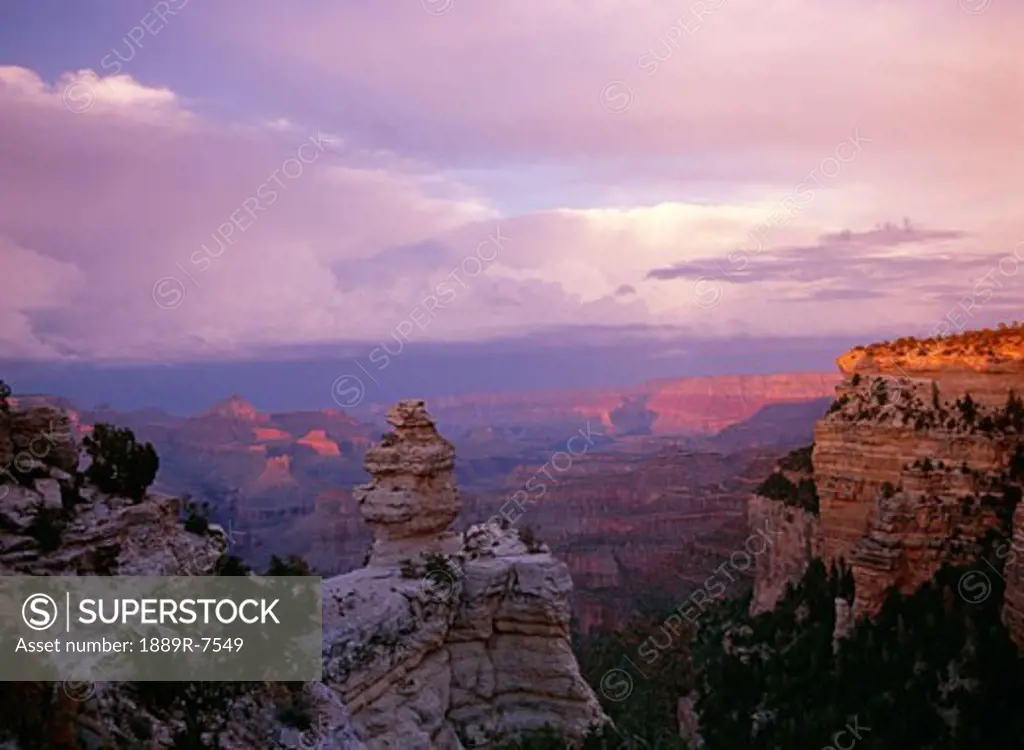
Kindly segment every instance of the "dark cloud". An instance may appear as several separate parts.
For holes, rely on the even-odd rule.
[[[621,284],[615,291],[615,296],[619,296],[636,295],[636,289],[632,285],[626,284]]]
[[[808,302],[831,301],[862,301],[872,299],[883,299],[889,295],[879,291],[870,289],[858,289],[836,288],[818,290],[799,296],[791,296],[783,299],[784,302]]]
[[[956,230],[917,228],[905,219],[902,226],[887,222],[870,230],[858,232],[849,230],[821,235],[815,244],[784,246],[760,252],[739,249],[726,257],[702,258],[648,271],[647,279],[665,280],[713,278],[738,284],[748,284],[771,281],[805,284],[836,284],[835,288],[821,289],[793,299],[793,301],[863,300],[884,298],[893,291],[906,291],[913,282],[923,282],[921,289],[944,294],[962,291],[960,287],[936,278],[960,275],[970,278],[972,274],[981,274],[998,262],[1001,255],[961,255],[939,251],[938,244],[965,237],[966,233]],[[915,255],[888,253],[895,247],[922,246]]]

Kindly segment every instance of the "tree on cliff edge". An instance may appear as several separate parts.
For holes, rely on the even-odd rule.
[[[139,444],[133,432],[127,428],[118,428],[108,424],[99,423],[94,426],[92,435],[86,437],[82,443],[92,463],[85,472],[84,477],[104,493],[125,496],[139,503],[144,497],[146,491],[155,479],[159,466],[159,459],[151,443]]]

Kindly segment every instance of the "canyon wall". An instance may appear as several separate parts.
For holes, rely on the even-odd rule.
[[[770,609],[787,583],[797,581],[812,556],[851,566],[855,585],[854,618],[877,614],[888,588],[909,593],[931,578],[942,565],[972,565],[994,543],[1007,550],[1011,537],[1024,544],[1019,503],[1024,475],[1024,408],[1017,397],[1024,393],[1024,329],[1012,328],[923,341],[909,339],[850,351],[836,360],[845,379],[836,388],[837,399],[829,413],[816,424],[808,476],[813,476],[817,510],[796,512],[781,501],[755,497],[750,505],[751,524],[763,518],[778,518],[788,542],[774,546],[758,565],[753,610]],[[1024,576],[1008,562],[1005,618],[1015,638],[1024,643]],[[786,494],[784,482],[774,483],[779,499]]]
[[[749,529],[767,528],[777,532],[773,545],[762,554],[755,557],[755,578],[750,613],[755,614],[771,610],[786,592],[787,586],[801,580],[811,560],[822,557],[823,536],[819,517],[814,513],[755,494],[750,499],[748,506]]]
[[[498,394],[470,394],[438,398],[432,401],[431,410],[441,425],[456,430],[474,427],[491,427],[497,424],[514,425],[527,432],[539,427],[572,425],[572,429],[589,419],[610,435],[637,434],[670,435],[712,434],[749,419],[765,406],[809,401],[829,396],[839,378],[831,373],[788,373],[768,375],[746,375],[664,379],[649,381],[637,387],[626,388]],[[379,417],[384,407],[377,406],[368,408],[367,415]]]
[[[745,477],[751,464],[759,464],[759,451],[728,455],[691,451],[655,438],[634,437],[573,458],[571,463],[558,463],[561,473],[542,461],[512,473],[504,490],[475,497],[463,507],[468,522],[482,521],[505,512],[518,528],[534,529],[568,566],[574,579],[573,610],[581,634],[619,629],[635,615],[639,605],[659,600],[674,607],[702,584],[709,572],[741,547],[747,534],[744,505],[754,480]],[[510,498],[522,499],[525,486],[532,489],[521,513]],[[769,451],[769,463],[779,452]],[[743,593],[739,582],[735,594]]]

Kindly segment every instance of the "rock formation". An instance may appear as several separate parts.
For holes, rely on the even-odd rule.
[[[545,545],[520,541],[518,533],[495,524],[474,526],[463,536],[451,528],[460,507],[452,476],[454,450],[436,431],[421,402],[401,402],[388,415],[395,429],[365,459],[373,481],[357,490],[361,509],[375,536],[369,567],[324,582],[324,678],[306,690],[320,721],[302,734],[277,723],[272,684],[255,690],[235,705],[221,740],[224,750],[272,746],[275,742],[327,750],[456,750],[491,747],[519,733],[549,725],[576,739],[606,719],[591,688],[581,677],[569,640],[571,578],[565,565],[553,558]],[[103,494],[82,481],[71,458],[78,455],[71,437],[62,433],[60,448],[39,449],[17,465],[34,473],[13,473],[0,487],[0,573],[55,575],[210,575],[227,547],[223,531],[214,525],[207,533],[190,533],[181,526],[179,500],[150,494],[138,502]],[[144,746],[136,727],[146,724],[147,748],[169,747],[174,721],[152,714],[137,704],[130,689],[113,684],[92,686],[88,700],[60,703],[51,731],[67,748]],[[15,412],[0,425],[0,445],[27,451],[34,431],[55,435],[46,420],[55,414]],[[55,687],[18,684],[23,696],[52,692]]]
[[[594,694],[580,674],[569,641],[569,595],[573,584],[566,567],[543,548],[527,547],[514,531],[492,524],[473,526],[462,536],[450,528],[460,507],[451,476],[455,455],[450,443],[438,435],[422,402],[405,401],[390,409],[387,420],[396,428],[365,459],[373,481],[358,490],[360,507],[375,536],[368,567],[324,582],[324,683],[341,698],[368,749],[403,748],[410,750],[453,750],[471,747],[488,748],[523,731],[552,725],[570,736],[580,737],[592,726],[606,721]]]
[[[974,565],[991,539],[1008,541],[1013,535],[1017,550],[1024,545],[1020,501],[1024,467],[1024,411],[1019,398],[1024,392],[1024,328],[1011,328],[922,341],[910,339],[855,349],[836,360],[845,378],[836,389],[837,402],[816,427],[811,465],[820,517],[774,508],[771,500],[756,497],[750,504],[751,522],[764,517],[779,518],[785,542],[775,545],[759,563],[754,609],[771,608],[786,584],[799,578],[811,558],[820,555],[828,565],[841,560],[851,567],[855,584],[854,619],[878,612],[887,590],[893,587],[907,594],[931,578],[942,565]],[[1024,644],[1024,576],[1007,560],[1006,621],[1015,638]]]
[[[428,553],[453,554],[461,542],[451,527],[459,512],[459,498],[452,477],[455,455],[454,446],[438,434],[421,402],[400,402],[387,413],[387,421],[396,429],[384,436],[382,443],[367,453],[364,464],[373,481],[356,488],[354,494],[362,515],[372,531],[374,539],[370,561],[371,566],[396,564],[403,558],[413,558]]]
[[[822,556],[823,541],[820,518],[812,512],[755,494],[750,499],[748,506],[749,529],[769,529],[777,534],[765,552],[755,557],[755,579],[750,613],[756,614],[773,609],[785,593],[787,586],[800,580],[812,560]]]

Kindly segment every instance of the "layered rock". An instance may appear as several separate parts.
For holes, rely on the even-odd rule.
[[[553,455],[550,447],[512,472],[502,488],[466,493],[462,517],[476,523],[506,512],[518,528],[541,529],[558,557],[568,565],[574,582],[572,606],[580,634],[619,629],[654,599],[678,603],[703,585],[710,572],[727,559],[747,538],[745,506],[753,479],[747,479],[748,467],[760,461],[761,451],[724,455],[684,449],[671,439],[635,436],[581,449],[579,439],[572,444],[577,456]],[[738,579],[728,595],[741,595],[748,581]],[[766,451],[768,464],[778,458],[779,450]],[[523,512],[516,509],[517,500],[523,500]]]
[[[149,495],[139,502],[98,492],[77,474],[77,454],[67,413],[51,406],[29,406],[0,415],[0,445],[13,455],[0,479],[0,575],[111,575],[164,576],[209,574],[227,547],[223,531],[214,525],[202,535],[186,532],[182,524],[178,498]],[[117,683],[88,685],[85,698],[62,685],[39,682],[21,682],[0,690],[0,712],[4,731],[28,716],[37,716],[45,704],[52,706],[37,741],[49,746],[78,750],[93,747],[141,747],[140,740],[127,733],[121,722],[126,710],[151,723],[156,735],[170,736],[168,725],[140,711]],[[243,731],[224,748],[253,747],[251,734]],[[3,746],[18,750],[30,749],[9,743]],[[276,731],[272,720],[268,732]],[[168,747],[170,741],[153,747]]]
[[[61,505],[62,490],[66,499],[74,489],[62,481],[50,478],[34,481],[34,487],[11,487],[0,508],[0,568],[10,575],[111,575],[153,576],[206,575],[226,549],[224,534],[220,527],[212,526],[208,535],[183,533],[181,518],[181,501],[177,498],[151,495],[141,503],[84,489],[81,504],[73,506]],[[47,533],[40,529],[40,513],[50,515],[45,522],[53,527],[53,543],[47,542]]]
[[[909,340],[855,349],[836,360],[846,379],[836,387],[837,402],[815,428],[812,467],[821,516],[818,522],[796,514],[782,522],[786,541],[773,547],[758,570],[756,606],[767,608],[785,584],[796,580],[811,558],[819,553],[827,564],[843,562],[851,567],[856,591],[852,614],[855,619],[877,613],[890,587],[908,594],[927,581],[944,565],[974,564],[991,538],[1024,540],[1021,511],[1017,509],[1023,472],[1024,410],[1017,396],[1024,393],[1024,329],[1014,328],[925,341]],[[1007,565],[1006,620],[1024,643],[1024,578]],[[750,517],[774,517],[787,511],[754,499]]]
[[[30,475],[36,467],[51,466],[65,472],[73,472],[78,464],[78,454],[74,436],[74,426],[68,414],[60,409],[49,405],[37,405],[24,408],[13,408],[8,411],[0,411],[0,483],[7,481],[18,481],[18,475]]]
[[[844,559],[852,567],[856,588],[854,617],[876,614],[890,586],[908,594],[930,579],[942,565],[970,565],[982,552],[982,543],[991,532],[1007,538],[1015,500],[1005,493],[1009,463],[1022,437],[1015,427],[996,426],[1006,409],[1009,391],[1003,393],[1001,403],[990,393],[989,403],[965,409],[946,397],[936,381],[917,378],[900,381],[900,392],[894,392],[890,380],[854,374],[846,387],[840,386],[838,408],[818,423],[815,433],[814,469],[820,498],[825,561]],[[1016,384],[1024,394],[1024,376]],[[990,419],[990,430],[979,425]]]
[[[492,524],[473,526],[462,536],[451,529],[460,506],[451,477],[455,454],[450,443],[438,435],[421,402],[401,402],[387,414],[395,429],[365,459],[373,481],[357,490],[361,509],[375,536],[368,567],[324,582],[324,682],[340,697],[369,749],[450,750],[495,747],[498,741],[548,724],[578,738],[591,726],[606,720],[592,691],[581,676],[570,646],[569,632],[571,580],[567,568],[542,547],[527,548],[514,531]]]
[[[788,586],[797,582],[803,577],[811,561],[822,556],[823,537],[820,519],[816,514],[798,507],[790,506],[754,493],[748,504],[749,529],[770,529],[772,542],[763,553],[755,557],[755,578],[750,613],[755,614],[771,610],[784,595]]]
[[[839,377],[830,373],[790,373],[777,375],[744,375],[653,380],[636,387],[498,394],[470,394],[440,398],[432,403],[432,409],[441,424],[456,429],[493,426],[497,424],[516,425],[524,435],[544,428],[557,432],[575,428],[587,418],[603,426],[601,430],[615,435],[638,434],[670,435],[714,433],[750,418],[761,409],[771,404],[796,403],[829,396]]]
[[[956,336],[923,340],[908,338],[854,349],[838,358],[837,364],[845,376],[849,377],[856,373],[869,374],[882,374],[935,381],[947,398],[954,399],[969,393],[976,401],[998,407],[1005,403],[1007,392],[1015,389],[1019,394],[1024,376],[1024,327],[1016,326],[997,330],[970,331]]]
[[[459,540],[451,527],[459,512],[459,497],[452,477],[455,455],[454,446],[438,434],[422,403],[408,401],[397,404],[387,413],[387,421],[396,429],[384,436],[382,443],[366,453],[364,464],[373,481],[355,488],[354,494],[361,513],[374,536],[369,565],[393,565],[403,558],[413,558],[429,552],[451,554],[458,550]]]
[[[1024,648],[1024,557],[1024,503],[1017,505],[1014,515],[1011,543],[1002,548],[1003,574],[1005,583],[1002,619],[1012,638],[1019,648]]]

